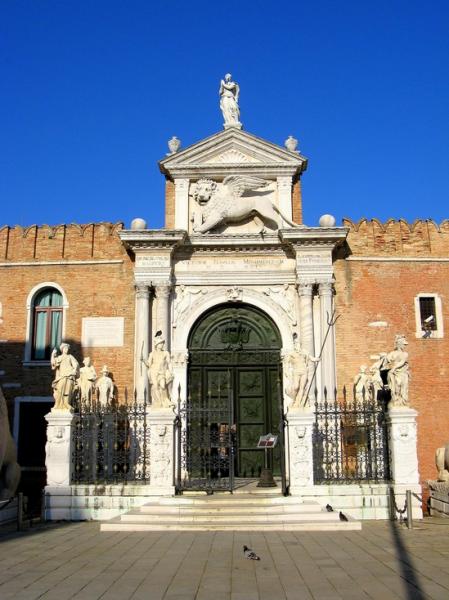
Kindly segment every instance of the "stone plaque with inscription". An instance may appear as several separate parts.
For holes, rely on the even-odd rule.
[[[124,317],[87,317],[82,319],[82,338],[81,342],[83,347],[121,347],[124,343]]]

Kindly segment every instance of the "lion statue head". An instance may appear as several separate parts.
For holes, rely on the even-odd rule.
[[[214,194],[217,188],[217,183],[211,179],[203,178],[196,183],[194,188],[193,195],[193,199],[198,205],[202,206],[207,204]]]

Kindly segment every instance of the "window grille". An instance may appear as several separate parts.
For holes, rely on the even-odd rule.
[[[420,297],[419,300],[420,313],[421,325],[422,329],[426,331],[436,331],[437,329],[436,309],[435,302],[435,297]],[[434,318],[427,321],[426,320],[432,317]]]

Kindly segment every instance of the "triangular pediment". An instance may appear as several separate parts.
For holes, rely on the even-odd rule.
[[[240,169],[246,172],[250,171],[255,173],[264,171],[265,175],[296,174],[305,170],[308,160],[297,152],[293,152],[241,130],[235,128],[231,128],[204,139],[186,148],[168,156],[159,163],[161,171],[171,177],[221,176],[232,171],[237,173]]]

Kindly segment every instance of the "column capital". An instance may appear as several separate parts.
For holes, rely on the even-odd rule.
[[[155,290],[157,299],[158,298],[168,298],[170,294],[172,286],[171,283],[167,282],[165,283],[159,283],[155,285]]]
[[[318,282],[318,288],[320,297],[321,296],[331,296],[333,295],[334,285],[332,281],[320,281],[322,282]]]
[[[292,184],[292,176],[279,176],[277,177],[278,189],[282,188],[285,190],[291,190]]]
[[[139,283],[135,283],[135,294],[137,299],[149,299],[150,295],[150,289],[148,284]]]
[[[189,179],[187,178],[175,178],[174,181],[175,187],[177,191],[188,191],[189,183]]]
[[[299,282],[297,285],[298,296],[312,296],[313,292],[313,283],[309,282]]]

